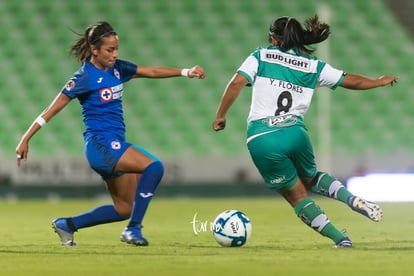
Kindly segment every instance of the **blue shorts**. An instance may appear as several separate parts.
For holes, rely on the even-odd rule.
[[[87,139],[85,146],[85,155],[92,169],[98,173],[104,180],[107,179],[122,175],[122,173],[114,173],[113,170],[117,163],[121,157],[130,146],[133,146],[140,151],[155,161],[159,161],[159,159],[144,149],[140,147],[125,141],[120,140],[116,138],[98,135],[96,135]]]

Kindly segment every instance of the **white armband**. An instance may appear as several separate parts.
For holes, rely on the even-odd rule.
[[[188,68],[184,68],[183,70],[182,68],[181,75],[183,75],[181,76],[188,77],[189,69]]]
[[[47,122],[42,116],[38,116],[35,121],[36,123],[40,125],[40,127],[43,127]]]

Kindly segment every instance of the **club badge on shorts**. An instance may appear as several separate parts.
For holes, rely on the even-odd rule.
[[[111,148],[115,150],[117,150],[121,148],[121,143],[118,141],[112,141],[111,144]]]

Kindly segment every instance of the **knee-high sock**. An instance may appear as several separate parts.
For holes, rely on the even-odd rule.
[[[68,226],[72,229],[70,230],[76,231],[77,229],[84,228],[96,225],[101,224],[119,221],[125,220],[127,218],[124,218],[117,213],[113,205],[102,205],[85,213],[72,217],[68,219]]]
[[[327,237],[331,239],[336,243],[340,241],[345,235],[334,226],[329,220],[322,210],[315,203],[310,197],[304,199],[295,206],[294,210],[298,217],[306,224],[322,235]]]
[[[138,183],[134,202],[129,225],[127,226],[133,226],[141,224],[149,204],[156,189],[163,175],[164,171],[163,164],[159,161],[155,161],[146,168],[142,174]]]
[[[313,180],[311,191],[316,193],[325,196],[336,199],[340,201],[348,204],[349,198],[354,195],[347,190],[345,186],[339,181],[328,174],[323,172],[318,172]]]

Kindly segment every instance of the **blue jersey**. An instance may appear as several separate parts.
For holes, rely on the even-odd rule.
[[[73,76],[62,89],[61,92],[73,99],[74,98],[78,99],[82,107],[83,120],[86,128],[84,135],[85,141],[93,136],[99,134],[109,134],[113,137],[116,137],[122,141],[125,140],[125,127],[123,115],[122,101],[123,91],[123,83],[129,81],[137,71],[137,65],[123,60],[117,60],[114,66],[105,71],[98,69],[88,61],[85,61],[82,66]]]

